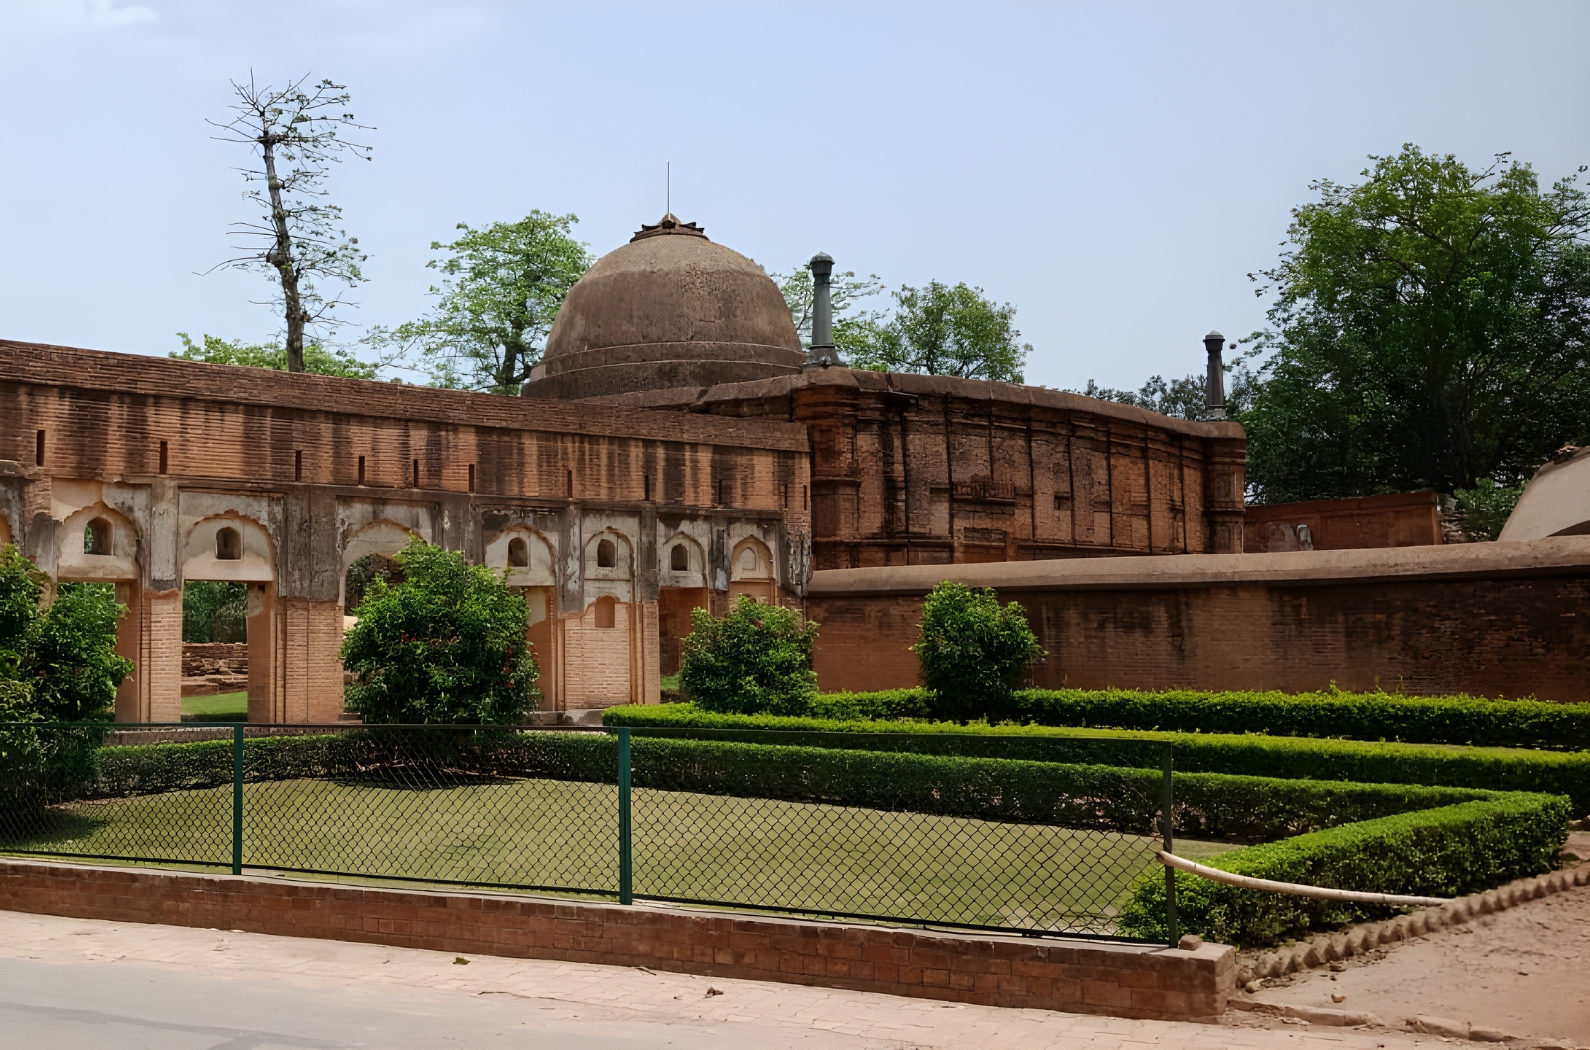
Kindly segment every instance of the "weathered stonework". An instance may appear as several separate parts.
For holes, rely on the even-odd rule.
[[[394,554],[414,534],[501,570],[529,596],[546,709],[656,701],[664,636],[658,606],[682,587],[720,611],[737,591],[799,605],[809,559],[809,512],[785,501],[809,485],[804,427],[645,411],[597,414],[584,406],[0,341],[0,532],[56,580],[113,582],[127,608],[117,646],[138,668],[117,695],[121,721],[176,721],[181,711],[181,587],[188,580],[218,580],[248,585],[249,720],[267,722],[335,721],[342,708],[341,642],[346,569],[363,554]],[[684,576],[666,570],[676,543],[686,543],[695,568]],[[101,541],[85,552],[84,532],[93,523]]]

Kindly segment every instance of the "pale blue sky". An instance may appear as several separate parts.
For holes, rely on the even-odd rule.
[[[1034,347],[1027,380],[1052,386],[1125,385],[1201,369],[1203,332],[1249,333],[1264,317],[1245,274],[1273,262],[1289,218],[1313,178],[1354,179],[1369,155],[1410,141],[1478,163],[1509,149],[1551,180],[1590,160],[1590,3],[931,4],[432,4],[354,0],[236,4],[156,0],[61,3],[0,0],[0,142],[0,336],[150,354],[176,347],[175,330],[257,339],[275,332],[261,276],[196,273],[226,256],[225,226],[243,216],[238,148],[210,140],[205,117],[225,118],[230,78],[331,77],[350,86],[376,160],[341,165],[331,187],[371,258],[355,321],[394,324],[424,311],[429,241],[447,238],[454,223],[517,218],[532,208],[580,215],[579,235],[600,255],[663,212],[663,163],[673,161],[675,212],[772,270],[789,270],[819,250],[891,284],[965,280],[1018,307],[1018,325]]]

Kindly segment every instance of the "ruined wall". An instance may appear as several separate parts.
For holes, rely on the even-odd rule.
[[[715,387],[703,393],[692,409],[722,415],[788,419],[808,424],[812,453],[811,504],[814,568],[821,569],[1241,550],[1246,437],[1238,423],[1179,421],[1140,409],[1040,388],[942,377],[888,374],[833,368],[780,379]]]
[[[131,610],[117,645],[138,667],[117,698],[119,719],[174,721],[180,709],[182,585],[190,579],[247,583],[250,720],[333,721],[342,708],[341,640],[346,569],[363,554],[395,554],[413,534],[510,573],[509,585],[525,588],[551,627],[532,628],[550,708],[656,700],[660,537],[687,532],[701,549],[700,577],[716,605],[727,602],[737,544],[760,543],[771,598],[799,604],[809,560],[809,512],[787,502],[809,485],[804,428],[790,424],[643,411],[601,413],[582,406],[0,341],[0,528],[55,579],[113,581]],[[600,641],[566,645],[562,634],[580,635],[603,596],[624,608]],[[92,523],[108,538],[104,551],[84,551],[84,529]],[[619,565],[598,564],[602,536],[625,552]]]
[[[1513,543],[1233,556],[1193,556],[970,567],[879,569],[814,573],[806,613],[822,625],[814,656],[820,688],[863,690],[915,685],[918,665],[907,647],[916,641],[922,596],[941,578],[997,588],[1002,599],[1021,602],[1050,657],[1032,675],[1038,687],[1285,690],[1399,688],[1413,695],[1459,693],[1590,703],[1590,536]]]
[[[1298,525],[1308,526],[1313,550],[1331,550],[1434,545],[1443,542],[1437,493],[1430,491],[1353,498],[1248,506],[1244,513],[1244,550],[1248,552],[1280,552],[1300,549]]]

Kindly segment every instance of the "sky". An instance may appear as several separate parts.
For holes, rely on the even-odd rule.
[[[1292,208],[1311,200],[1311,180],[1355,181],[1370,160],[1410,142],[1481,166],[1502,150],[1531,163],[1548,183],[1590,161],[1590,3],[1370,3],[824,4],[409,3],[404,0],[275,0],[271,3],[0,0],[0,337],[154,355],[178,348],[177,331],[263,341],[279,331],[263,275],[206,269],[228,257],[227,225],[251,216],[241,197],[244,148],[215,140],[206,120],[227,120],[233,79],[279,84],[306,75],[346,83],[375,159],[335,167],[328,188],[370,258],[341,339],[420,316],[428,306],[430,242],[449,239],[456,224],[518,219],[532,209],[579,215],[577,234],[600,256],[664,212],[665,165],[672,164],[672,211],[772,271],[788,272],[819,251],[890,286],[964,281],[1017,308],[1016,323],[1032,347],[1026,381],[1061,388],[1140,385],[1148,376],[1202,372],[1206,331],[1242,337],[1263,325],[1266,304],[1247,275],[1276,263]]]

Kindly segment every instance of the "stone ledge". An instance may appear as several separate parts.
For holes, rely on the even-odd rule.
[[[1118,943],[915,930],[642,905],[627,906],[512,894],[391,889],[251,876],[205,875],[126,867],[109,867],[0,859],[0,908],[24,912],[376,943],[444,951],[652,968],[697,974],[821,986],[977,1004],[1168,1020],[1217,1022],[1235,989],[1236,967],[1232,948],[1206,944],[1187,950]]]

